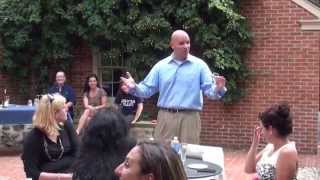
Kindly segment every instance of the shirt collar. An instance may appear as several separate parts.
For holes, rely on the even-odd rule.
[[[188,54],[186,59],[185,62],[188,62],[186,61],[191,62],[192,62],[192,55],[190,54]],[[173,53],[169,56],[169,60],[168,63],[174,62],[174,58]]]
[[[60,87],[56,82],[55,84],[56,88],[59,88]],[[61,89],[62,89],[66,86],[65,85],[64,83],[62,87],[61,85]]]

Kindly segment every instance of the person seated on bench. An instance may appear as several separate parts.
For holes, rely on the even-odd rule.
[[[122,82],[121,82],[119,88],[115,101],[115,104],[117,104],[119,108],[120,111],[125,115],[126,119],[129,124],[137,122],[142,112],[143,108],[143,102],[142,98],[129,94],[129,88]]]
[[[289,140],[288,137],[292,132],[293,126],[292,118],[289,106],[285,103],[280,103],[282,104],[272,106],[264,111],[259,116],[260,122],[260,126],[255,127],[251,146],[246,159],[245,166],[245,173],[257,173],[258,179],[264,179],[273,180],[277,179],[284,180],[295,180],[296,178],[298,166],[298,155],[296,147],[294,142]],[[264,149],[258,153],[257,152],[258,147],[260,140],[261,135],[263,135],[268,143]]]
[[[83,104],[85,109],[79,120],[79,123],[77,129],[77,133],[80,134],[83,129],[83,128],[87,127],[88,124],[93,116],[98,110],[107,106],[107,95],[103,88],[100,88],[98,77],[94,74],[90,74],[86,79],[84,87]]]

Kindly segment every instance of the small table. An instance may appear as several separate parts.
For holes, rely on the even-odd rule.
[[[20,149],[22,148],[22,144],[24,137],[32,128],[32,118],[35,111],[35,107],[31,106],[23,105],[18,105],[10,104],[9,106],[4,108],[0,106],[0,148],[4,148],[6,149],[11,148],[16,149]]]
[[[189,180],[210,180],[214,179],[219,180],[223,180],[224,178],[224,156],[223,149],[222,147],[210,146],[198,145],[192,144],[188,144],[187,147],[187,152],[191,149],[198,150],[196,151],[201,152],[202,156],[202,160],[205,161],[219,165],[222,169],[222,173],[216,176],[207,177],[203,178],[193,178]],[[188,156],[188,153],[187,154]]]
[[[0,107],[0,124],[32,124],[32,118],[35,110],[35,106],[19,105],[10,104],[9,106],[4,108],[2,107]]]

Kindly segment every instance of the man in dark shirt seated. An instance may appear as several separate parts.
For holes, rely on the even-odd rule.
[[[64,72],[62,71],[58,71],[56,74],[56,80],[55,84],[51,87],[50,88],[48,92],[51,94],[58,93],[59,93],[66,98],[66,105],[65,105],[68,111],[68,120],[72,121],[74,117],[74,113],[73,108],[76,102],[75,93],[72,87],[66,84],[66,77]]]

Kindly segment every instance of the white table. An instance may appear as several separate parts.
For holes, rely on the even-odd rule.
[[[223,149],[222,147],[210,146],[198,145],[192,144],[188,144],[187,147],[187,154],[189,150],[191,153],[193,149],[194,150],[201,152],[203,161],[205,161],[216,164],[222,167],[222,172],[220,175],[203,178],[194,178],[191,180],[213,180],[211,179],[218,180],[223,180],[224,178],[224,156]]]

